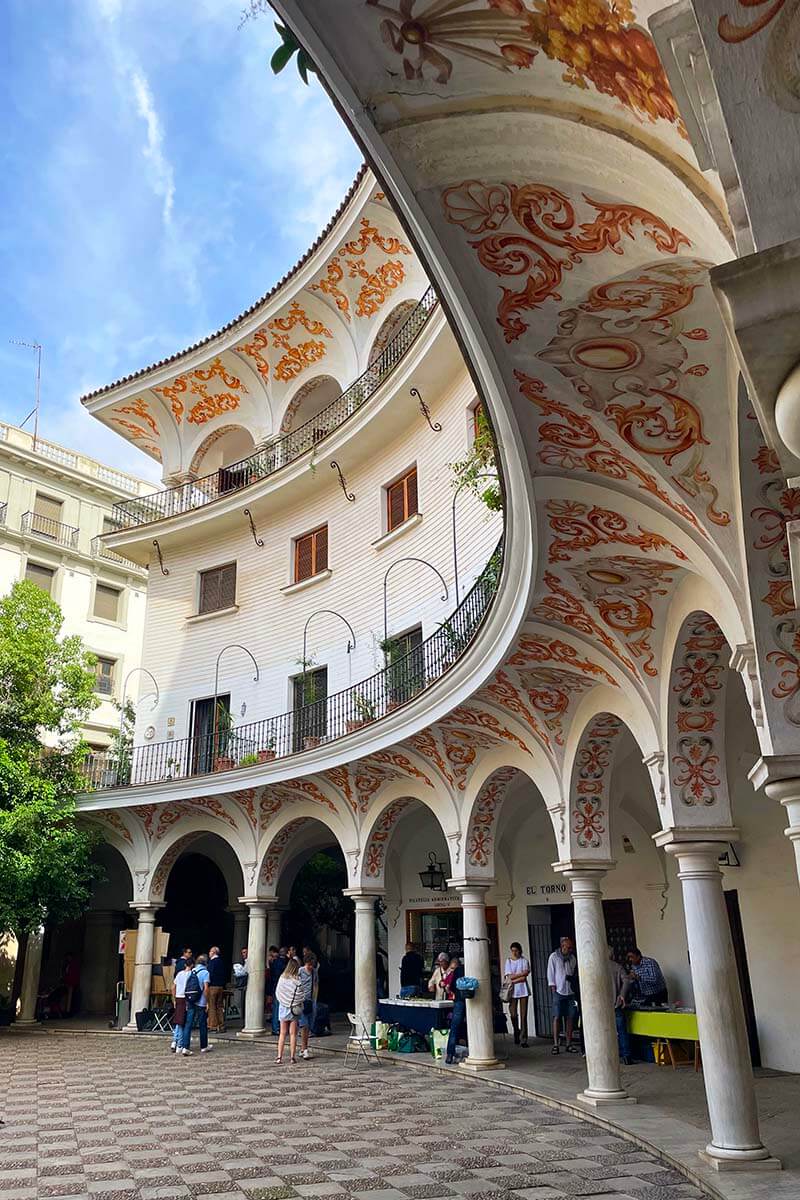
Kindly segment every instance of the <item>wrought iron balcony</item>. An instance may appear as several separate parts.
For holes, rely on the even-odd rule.
[[[142,569],[139,565],[120,555],[116,552],[105,545],[103,541],[102,536],[98,535],[91,540],[91,551],[93,557],[105,559],[122,565],[138,571]]]
[[[5,526],[8,507],[7,502],[2,502],[0,505],[0,526]]]
[[[402,359],[437,306],[438,301],[433,288],[429,288],[395,335],[377,358],[358,379],[332,402],[304,424],[277,439],[248,457],[190,482],[145,496],[123,501],[114,506],[113,517],[119,529],[134,528],[197,509],[270,476],[310,451],[351,417],[378,388]]]
[[[20,528],[23,534],[32,535],[46,540],[52,543],[68,547],[73,549],[77,548],[79,529],[62,523],[54,519],[29,511],[22,515]]]
[[[385,669],[346,689],[274,717],[236,727],[220,726],[214,733],[123,749],[121,753],[107,752],[90,754],[83,765],[89,791],[144,785],[236,769],[294,755],[341,738],[384,717],[413,700],[445,674],[467,650],[492,603],[498,585],[502,564],[503,543],[502,539],[477,581],[448,619],[432,635],[405,655],[391,659]]]

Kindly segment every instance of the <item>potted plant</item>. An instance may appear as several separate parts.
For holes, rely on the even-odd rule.
[[[411,659],[406,639],[390,637],[378,643],[386,658],[386,711],[390,712],[407,702],[418,688],[418,681],[414,676]]]
[[[257,753],[248,753],[241,758],[238,765],[240,768],[257,764],[260,760]]]
[[[223,705],[218,703],[216,710],[213,771],[218,772],[233,769],[236,764],[231,751],[233,747],[233,722],[230,712]]]
[[[369,699],[361,693],[356,693],[353,698],[353,706],[357,715],[355,718],[348,719],[345,723],[347,732],[351,733],[375,720],[376,716],[376,707],[373,701]]]
[[[469,641],[468,634],[458,632],[449,618],[439,624],[438,628],[445,638],[445,643],[440,661],[440,665],[443,670],[447,670],[462,653]]]
[[[266,745],[257,751],[257,759],[259,763],[263,763],[274,760],[276,756],[275,745],[275,740],[273,736],[269,736],[266,740]]]

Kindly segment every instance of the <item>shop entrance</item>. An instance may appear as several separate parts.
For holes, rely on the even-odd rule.
[[[547,979],[547,961],[552,951],[558,947],[561,936],[575,937],[573,904],[528,905],[529,955],[531,966],[531,985],[536,1037],[549,1037],[551,1024],[551,995]],[[625,953],[636,946],[636,940],[632,901],[628,899],[603,900],[607,939],[619,961],[624,961]]]
[[[418,946],[425,965],[425,972],[430,976],[437,954],[442,953],[463,955],[463,914],[460,905],[449,908],[425,909],[407,909],[406,939]],[[487,905],[486,914],[489,941],[490,963],[494,993],[499,988],[500,972],[500,956],[498,934],[497,909]]]

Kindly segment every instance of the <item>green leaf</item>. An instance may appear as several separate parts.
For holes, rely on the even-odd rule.
[[[291,59],[295,51],[294,47],[285,42],[275,50],[270,61],[271,68],[274,74],[280,73],[285,67]]]

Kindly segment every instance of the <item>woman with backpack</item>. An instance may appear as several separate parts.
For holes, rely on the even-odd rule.
[[[295,958],[289,958],[275,988],[275,999],[279,1007],[280,1030],[277,1054],[275,1061],[276,1065],[281,1065],[287,1032],[290,1040],[290,1063],[296,1064],[296,1051],[298,1020],[304,1009],[304,991],[299,975],[299,964]]]

